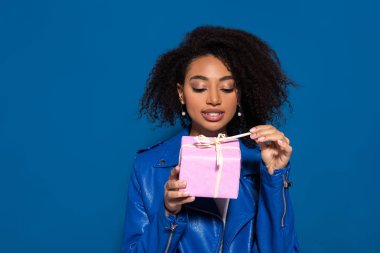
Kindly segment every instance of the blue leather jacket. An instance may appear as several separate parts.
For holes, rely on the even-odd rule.
[[[145,150],[139,151],[136,157],[129,186],[123,252],[257,252],[265,253],[290,252],[299,252],[295,230],[293,212],[287,187],[289,172],[289,164],[286,168],[275,170],[274,175],[270,175],[262,162],[259,148],[251,149],[241,143],[242,163],[238,199],[230,199],[225,225],[220,216],[214,200],[210,198],[197,198],[194,202],[182,206],[181,212],[176,216],[165,216],[164,201],[164,185],[168,179],[171,169],[177,165],[182,135],[189,135],[188,130],[183,130],[171,139]]]

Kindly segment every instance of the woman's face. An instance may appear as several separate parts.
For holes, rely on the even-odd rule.
[[[192,125],[190,133],[191,136],[202,134],[206,136],[215,136],[219,133],[225,132],[227,125],[233,117],[237,109],[238,99],[236,85],[231,73],[221,60],[211,55],[207,55],[194,59],[189,66],[185,78],[184,85],[177,86],[180,99],[186,106],[187,112],[192,120]]]

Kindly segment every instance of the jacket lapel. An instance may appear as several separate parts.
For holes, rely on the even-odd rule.
[[[224,239],[226,248],[228,248],[236,236],[247,223],[253,220],[256,215],[256,202],[258,198],[258,181],[256,181],[259,176],[259,164],[261,157],[259,148],[251,149],[247,148],[243,143],[240,143],[242,158],[242,166],[240,178],[239,191],[238,199],[232,199],[230,200],[227,214]]]

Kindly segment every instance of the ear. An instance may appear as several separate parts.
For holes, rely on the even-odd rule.
[[[185,100],[183,90],[183,86],[181,84],[177,83],[177,90],[179,97],[179,101],[180,99],[181,104],[185,104]]]

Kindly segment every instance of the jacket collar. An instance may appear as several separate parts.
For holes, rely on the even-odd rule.
[[[161,145],[164,145],[162,154],[160,155],[158,160],[155,163],[154,167],[159,168],[175,167],[179,162],[179,155],[181,144],[182,135],[183,136],[188,136],[189,134],[189,130],[188,128],[184,128],[173,137],[168,140]]]

